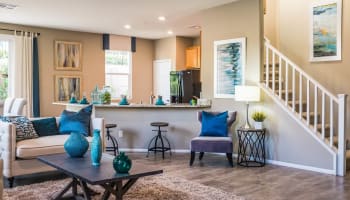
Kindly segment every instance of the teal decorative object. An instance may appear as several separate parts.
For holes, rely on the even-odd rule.
[[[128,173],[132,166],[132,161],[126,156],[124,152],[120,152],[120,154],[114,158],[113,162],[113,166],[114,168],[117,173]]]
[[[74,93],[72,93],[71,96],[69,103],[78,103]]]
[[[159,95],[155,104],[156,105],[165,105],[165,104],[162,99],[162,96]]]
[[[121,102],[120,100],[119,105],[129,105],[128,101],[127,100],[126,95],[121,95]]]
[[[82,104],[89,104],[88,100],[87,100],[86,96],[83,96],[83,97],[79,103]]]
[[[96,85],[95,89],[91,92],[91,98],[92,104],[100,104],[102,103],[102,99],[100,98],[102,98],[102,94],[97,85]]]
[[[91,157],[92,165],[94,166],[98,166],[100,165],[100,161],[102,156],[102,142],[100,136],[100,130],[96,129],[94,129],[93,133],[93,137],[91,145]]]
[[[84,136],[83,134],[76,132],[71,132],[70,136],[69,137],[64,144],[64,148],[67,153],[70,157],[83,157],[84,155],[87,151],[89,147],[89,144],[87,140]]]
[[[109,86],[105,86],[102,91],[102,96],[101,100],[103,104],[110,104],[111,102],[111,87]]]

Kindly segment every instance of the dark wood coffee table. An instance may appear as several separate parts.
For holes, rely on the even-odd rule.
[[[79,196],[77,192],[77,188],[78,184],[82,188],[84,199],[90,200],[93,193],[88,187],[87,184],[102,186],[105,190],[102,199],[108,199],[111,194],[115,195],[116,199],[121,200],[123,196],[134,183],[141,177],[164,173],[163,170],[140,164],[134,162],[132,167],[129,173],[122,174],[120,173],[116,173],[113,167],[113,158],[111,155],[103,154],[101,161],[101,165],[97,167],[91,165],[90,154],[87,153],[83,158],[72,158],[65,154],[56,154],[38,157],[39,160],[63,172],[72,178],[72,181],[65,186],[53,199],[61,199],[66,192],[71,188],[72,190],[72,195],[75,197]],[[123,180],[127,181],[123,186]]]

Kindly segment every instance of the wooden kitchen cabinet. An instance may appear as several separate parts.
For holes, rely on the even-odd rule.
[[[186,68],[200,68],[200,46],[194,46],[186,48]]]

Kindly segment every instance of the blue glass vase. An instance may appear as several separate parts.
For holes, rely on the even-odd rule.
[[[64,144],[64,148],[67,153],[70,157],[83,157],[84,155],[87,151],[89,147],[89,144],[87,140],[81,133],[75,132],[71,132],[70,136],[69,137]]]
[[[100,164],[101,159],[102,155],[102,142],[100,136],[100,130],[96,129],[94,129],[93,134],[93,138],[91,144],[91,161],[93,166],[99,166]]]

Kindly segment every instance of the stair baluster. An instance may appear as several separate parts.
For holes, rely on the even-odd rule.
[[[266,39],[265,44],[265,75],[263,76],[265,79],[261,86],[264,90],[269,95],[282,106],[286,106],[286,111],[311,134],[336,157],[334,163],[334,170],[337,175],[345,175],[346,155],[346,139],[350,139],[345,134],[345,123],[346,95],[342,94],[337,97],[324,88],[322,85],[307,74],[299,67],[274,47]],[[276,71],[276,66],[279,69]],[[278,72],[278,77],[275,76]]]

